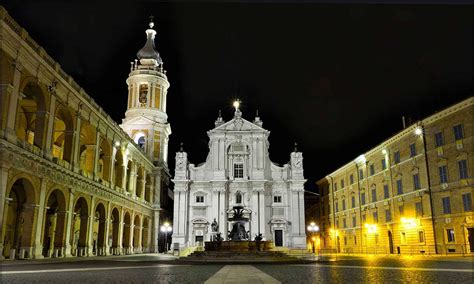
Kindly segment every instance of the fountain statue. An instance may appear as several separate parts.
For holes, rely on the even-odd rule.
[[[249,235],[245,228],[245,224],[249,222],[249,218],[244,216],[244,213],[249,213],[247,212],[246,212],[243,206],[233,206],[235,207],[227,212],[232,214],[230,218],[228,218],[229,221],[234,222],[232,226],[232,232],[231,230],[228,236],[229,241],[230,240],[235,241],[249,240]]]

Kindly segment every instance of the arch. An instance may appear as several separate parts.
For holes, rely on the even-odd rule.
[[[66,208],[67,204],[65,195],[61,189],[53,189],[48,196],[45,203],[46,207],[45,218],[43,230],[43,251],[42,253],[44,257],[60,256],[65,246],[65,234],[67,217]]]
[[[53,127],[52,151],[53,157],[66,161],[70,163],[72,160],[73,153],[74,123],[73,117],[70,110],[66,106],[59,105],[55,112],[55,117]]]
[[[123,188],[124,167],[124,163],[122,151],[119,149],[118,149],[115,156],[114,168],[115,170],[115,176],[114,183],[116,187]]]
[[[96,130],[88,122],[82,121],[81,125],[79,154],[80,158],[80,168],[83,172],[91,174],[94,170],[95,156],[96,134]]]
[[[108,181],[112,180],[111,179],[111,169],[112,155],[112,151],[111,142],[106,139],[107,138],[101,137],[101,140],[99,146],[99,159],[98,176],[102,179]]]
[[[122,246],[124,249],[126,254],[129,254],[130,252],[131,240],[130,241],[131,227],[131,219],[130,214],[129,212],[125,212],[124,216],[123,229]]]
[[[142,251],[145,252],[150,252],[149,233],[150,233],[149,229],[150,227],[150,223],[151,219],[149,217],[145,217],[143,218],[142,233]]]
[[[137,252],[141,252],[141,245],[140,232],[142,228],[140,217],[139,215],[135,215],[133,226],[133,247],[136,253]]]
[[[87,246],[87,241],[88,221],[89,217],[88,204],[85,197],[79,196],[74,204],[73,223],[71,229],[72,247],[73,255],[80,256],[84,256]]]
[[[36,193],[32,182],[25,178],[17,178],[11,186],[8,192],[4,214],[4,231],[3,235],[4,245],[2,255],[6,258],[29,258],[31,253],[29,249],[32,245],[34,239],[33,234],[34,230],[33,225],[35,217]]]
[[[146,175],[145,192],[145,201],[150,202],[152,202],[152,198],[151,194],[152,190],[152,182],[153,184],[152,176],[149,174]]]
[[[143,166],[139,166],[137,170],[137,174],[136,187],[135,185],[136,191],[136,196],[143,198],[143,194],[145,190],[145,185],[146,181],[144,177],[144,170]]]
[[[42,149],[43,149],[45,137],[45,130],[47,126],[46,107],[47,105],[45,93],[38,83],[34,81],[31,78],[23,82],[23,87],[20,89],[23,96],[19,101],[17,109],[15,124],[15,128],[17,136],[19,139],[24,141],[29,144],[34,145]]]
[[[133,182],[132,178],[133,176],[132,170],[134,166],[134,164],[132,160],[128,160],[127,165],[127,169],[126,167],[127,172],[126,177],[126,186],[125,190],[128,192],[132,192]]]
[[[141,131],[138,131],[133,137],[134,142],[138,145],[139,149],[146,151],[146,144],[147,138],[145,133]]]
[[[120,215],[119,211],[115,206],[112,210],[111,216],[110,220],[112,229],[109,234],[109,242],[111,245],[111,254],[118,254],[120,246],[119,245],[119,235],[120,219]]]
[[[97,203],[94,215],[93,236],[93,255],[103,255],[105,251],[106,247],[106,234],[105,230],[107,219],[106,213],[106,209],[105,205],[101,202]]]

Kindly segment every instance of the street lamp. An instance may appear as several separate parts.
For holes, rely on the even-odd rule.
[[[315,253],[315,239],[314,234],[320,230],[318,225],[317,225],[313,222],[311,222],[310,225],[307,226],[307,229],[310,233],[311,231],[312,239],[311,237],[312,243],[312,252]]]
[[[172,230],[172,228],[168,222],[165,222],[160,228],[161,232],[165,233],[165,250],[166,254],[168,250],[168,232],[171,232]]]

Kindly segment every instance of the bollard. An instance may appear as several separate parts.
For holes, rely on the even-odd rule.
[[[10,260],[14,260],[15,259],[15,255],[16,251],[15,249],[11,249],[10,252],[10,257],[9,255]]]
[[[54,258],[58,258],[59,254],[59,249],[54,249],[54,256],[53,254]]]

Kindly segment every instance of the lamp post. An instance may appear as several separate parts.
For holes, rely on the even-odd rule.
[[[319,226],[317,225],[313,222],[311,222],[309,226],[308,224],[307,230],[311,233],[312,247],[312,252],[315,253],[315,239],[314,234],[317,232],[319,232]]]
[[[172,228],[168,222],[165,222],[160,228],[161,232],[165,233],[165,253],[169,252],[168,251],[168,232],[171,232],[172,230]]]

